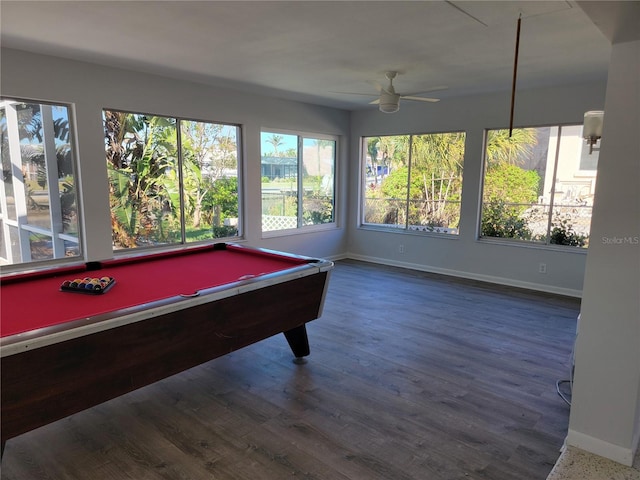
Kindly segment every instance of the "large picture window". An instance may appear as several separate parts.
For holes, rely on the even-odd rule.
[[[599,148],[591,153],[582,138],[582,125],[532,128],[514,129],[510,138],[508,130],[489,130],[486,134],[485,163],[481,225],[481,236],[488,238],[501,238],[545,244],[588,247]]]
[[[0,185],[0,264],[15,264],[79,257],[82,253],[79,232],[75,170],[76,156],[72,133],[73,127],[69,106],[8,99],[1,99],[0,104],[0,122],[2,173]]]
[[[305,228],[316,225],[335,223],[335,186],[336,142],[335,138],[262,131],[261,136],[262,151],[261,158],[262,192],[262,231],[265,232]]]
[[[107,168],[109,174],[111,219],[114,249],[124,249],[195,242],[216,238],[238,237],[239,213],[238,191],[240,130],[239,126],[196,121],[134,113],[105,110],[103,114]]]
[[[362,177],[363,181],[362,224],[414,231],[457,234],[459,229],[465,136],[464,132],[430,134],[365,137],[362,142]]]

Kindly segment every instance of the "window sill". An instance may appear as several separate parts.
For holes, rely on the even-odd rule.
[[[358,229],[368,231],[372,231],[390,233],[434,238],[453,239],[459,239],[460,237],[459,233],[453,234],[454,233],[449,233],[430,231],[423,231],[411,229],[408,230],[403,227],[387,226],[379,226],[371,224],[358,225]]]
[[[279,237],[313,233],[331,231],[339,229],[336,222],[332,223],[323,224],[315,225],[310,225],[299,228],[284,229],[280,230],[262,231],[261,238],[264,239]]]
[[[586,255],[588,251],[588,248],[568,246],[541,243],[519,240],[511,240],[503,238],[480,237],[475,240],[481,244],[487,244],[504,246],[522,248],[534,249],[548,251],[552,251],[575,254]]]

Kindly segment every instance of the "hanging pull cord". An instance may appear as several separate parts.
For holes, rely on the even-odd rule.
[[[510,117],[509,128],[509,139],[512,135],[515,100],[516,83],[517,77],[517,71],[519,51],[520,36],[521,26],[521,15],[520,13],[517,23],[516,43],[515,50],[515,55],[513,75],[511,97]]]

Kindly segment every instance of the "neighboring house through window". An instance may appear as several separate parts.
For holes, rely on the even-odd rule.
[[[335,177],[337,140],[333,137],[271,131],[262,131],[261,135],[262,213],[262,232],[269,232],[312,228],[319,225],[335,224]]]
[[[599,148],[594,149],[591,155],[582,137],[582,125],[569,125],[514,129],[510,138],[508,130],[490,130],[486,131],[483,195],[480,236],[486,238],[497,238],[545,244],[588,247]]]

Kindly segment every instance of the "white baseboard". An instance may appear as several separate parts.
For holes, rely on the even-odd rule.
[[[502,285],[532,290],[572,297],[582,298],[582,291],[543,284],[520,281],[512,279],[487,275],[441,268],[418,264],[397,261],[384,258],[373,257],[350,253],[348,253],[342,257],[351,259],[421,271],[463,278]]]
[[[331,261],[337,261],[346,259],[351,258],[346,254],[341,254],[337,255],[334,255],[326,257],[322,257],[323,259]]]
[[[576,431],[569,429],[566,440],[566,444],[612,460],[626,466],[632,466],[634,458],[634,449],[616,445]]]

